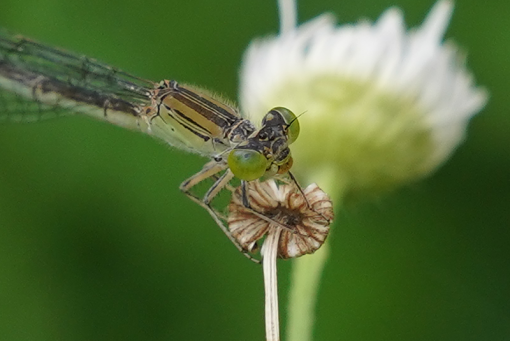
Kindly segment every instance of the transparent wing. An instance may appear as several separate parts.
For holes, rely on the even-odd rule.
[[[0,123],[6,122],[21,123],[33,122],[68,115],[71,113],[67,108],[45,105],[39,102],[24,98],[14,93],[3,90],[0,89]]]
[[[30,121],[78,112],[87,113],[94,106],[105,111],[112,108],[118,111],[125,111],[129,115],[136,115],[140,107],[150,104],[150,92],[154,87],[154,83],[128,74],[122,71],[92,59],[38,43],[0,30],[0,118],[18,121]],[[62,100],[66,96],[72,100]]]

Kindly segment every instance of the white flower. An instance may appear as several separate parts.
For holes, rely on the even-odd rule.
[[[408,32],[404,27],[402,13],[397,9],[388,9],[375,23],[361,22],[354,25],[336,26],[333,17],[327,14],[276,37],[255,41],[247,50],[241,70],[240,102],[242,110],[256,123],[270,108],[283,105],[298,114],[304,113],[299,119],[301,123],[301,135],[291,147],[294,160],[293,170],[308,182],[317,182],[327,190],[373,190],[391,187],[427,175],[445,160],[462,140],[469,119],[483,107],[487,98],[486,92],[476,87],[453,43],[442,44],[442,38],[452,13],[452,4],[448,1],[440,1],[433,8],[421,26]]]

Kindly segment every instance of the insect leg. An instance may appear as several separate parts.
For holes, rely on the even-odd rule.
[[[204,166],[202,170],[183,182],[180,187],[180,190],[192,200],[207,210],[222,231],[243,255],[256,263],[260,263],[260,261],[249,254],[236,240],[225,225],[222,219],[224,219],[220,213],[211,207],[211,202],[221,189],[225,188],[235,175],[228,169],[220,176],[206,193],[202,199],[191,193],[191,189],[200,182],[208,178],[215,177],[217,173],[221,172],[227,168],[227,164],[214,161],[211,161]]]
[[[305,194],[302,188],[293,174],[289,171],[287,173],[289,176],[292,182],[296,185],[304,199],[310,209],[312,209],[312,207]],[[327,221],[328,219],[321,213],[314,210],[313,211],[315,212],[321,216],[321,217]]]

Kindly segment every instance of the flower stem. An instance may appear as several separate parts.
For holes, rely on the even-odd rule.
[[[327,240],[314,254],[301,257],[293,260],[288,309],[288,319],[286,335],[287,341],[311,341],[313,338],[313,327],[315,320],[315,308],[318,295],[320,282],[323,270],[330,253],[329,241]],[[317,181],[320,185],[330,196],[335,207],[340,207],[343,195],[347,187],[347,182],[332,169],[328,169],[316,170],[314,174],[310,175],[306,182]]]
[[[287,341],[308,341],[312,340],[312,335],[314,319],[314,313],[317,297],[319,284],[323,269],[329,254],[329,244],[327,241],[315,254],[295,259],[293,263],[290,294],[289,298],[288,315]]]
[[[277,253],[280,236],[282,229],[276,226],[268,235],[263,244],[263,268],[264,278],[265,300],[265,314],[266,336],[266,341],[280,341],[279,324],[278,287],[277,282]]]

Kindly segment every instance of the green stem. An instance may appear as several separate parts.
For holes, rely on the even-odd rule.
[[[326,262],[329,256],[330,252],[329,242],[327,241],[322,247],[312,255],[307,255],[294,260],[292,270],[288,310],[287,337],[287,341],[312,341],[313,326],[315,319],[315,307],[318,295],[321,276]],[[347,187],[347,183],[334,169],[328,168],[318,169],[307,179],[314,179],[320,186],[324,190],[329,194],[335,207],[340,207],[342,197]]]
[[[320,280],[324,266],[329,256],[329,243],[326,242],[315,254],[299,258],[294,260],[293,264],[291,282],[291,289],[289,298],[287,336],[287,341],[308,341],[312,340],[312,335],[314,319],[314,314]]]

